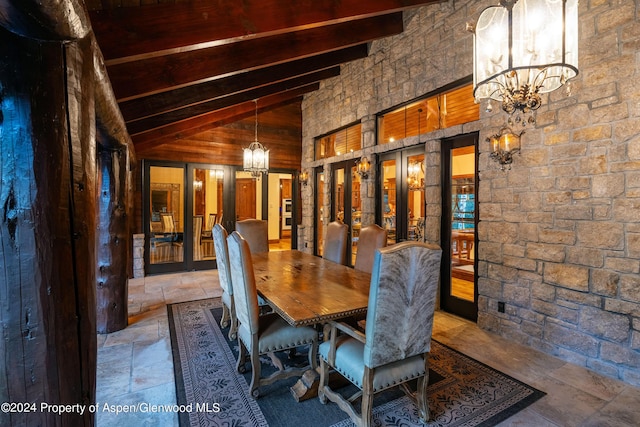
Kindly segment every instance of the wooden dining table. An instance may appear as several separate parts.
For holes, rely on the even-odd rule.
[[[316,325],[324,325],[331,320],[337,320],[355,316],[364,316],[367,310],[371,275],[367,273],[306,253],[295,250],[289,251],[273,251],[252,255],[257,290],[273,310],[293,326]],[[317,370],[309,369],[290,389],[295,400],[300,402],[317,396],[319,377]]]
[[[328,321],[365,314],[367,309],[371,274],[341,265],[310,254],[295,250],[288,251],[272,251],[265,253],[252,255],[256,283],[258,292],[273,309],[289,323],[294,326],[322,324]]]

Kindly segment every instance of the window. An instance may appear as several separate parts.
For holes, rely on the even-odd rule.
[[[315,159],[317,160],[331,157],[362,149],[361,138],[361,123],[356,123],[358,124],[351,125],[321,137],[316,138],[315,143]]]
[[[479,119],[479,105],[474,102],[472,85],[467,85],[462,87],[424,98],[388,112],[381,114],[378,118],[378,144],[384,144],[408,137],[477,120]]]

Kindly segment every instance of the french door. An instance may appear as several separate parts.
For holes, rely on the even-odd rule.
[[[332,164],[331,209],[330,221],[340,220],[349,226],[349,234],[347,244],[347,264],[351,266],[355,265],[355,257],[357,253],[357,248],[359,232],[361,227],[361,196],[360,192],[361,184],[361,177],[356,171],[356,159],[345,161]]]
[[[477,321],[477,242],[476,229],[478,215],[477,198],[477,133],[444,140],[442,144],[442,186],[443,192],[442,203],[442,247],[443,251],[441,277],[441,305],[442,309],[473,321]]]
[[[228,200],[232,191],[225,187],[225,182],[230,182],[233,172],[231,168],[224,166],[145,161],[144,166],[144,206],[143,215],[145,234],[145,262],[147,274],[153,274],[215,267],[215,254],[211,232],[214,225],[224,220],[224,207],[231,204]]]
[[[384,154],[379,157],[379,184],[378,191],[380,195],[377,210],[381,225],[388,231],[388,244],[393,244],[402,241],[409,240],[424,241],[425,214],[426,210],[424,188],[425,171],[424,164],[425,157],[424,146]]]

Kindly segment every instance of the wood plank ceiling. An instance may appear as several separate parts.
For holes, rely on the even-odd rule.
[[[218,0],[176,1],[158,0],[87,0],[92,26],[99,46],[104,56],[108,74],[129,132],[136,147],[151,147],[254,116],[257,100],[260,113],[300,101],[304,94],[318,89],[321,80],[340,75],[340,64],[364,57],[368,54],[368,43],[376,39],[398,34],[403,31],[402,11],[435,2],[440,0]]]

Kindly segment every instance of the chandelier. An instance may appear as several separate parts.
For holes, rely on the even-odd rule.
[[[508,126],[535,124],[534,112],[542,105],[541,95],[555,90],[566,84],[568,94],[570,90],[568,81],[578,75],[578,0],[499,0],[500,5],[487,7],[481,14],[476,24],[467,26],[474,34],[474,95],[477,103],[486,98],[490,100],[486,111],[492,111],[491,100],[499,101],[504,111],[509,115]]]
[[[255,140],[250,144],[248,148],[243,148],[243,167],[244,171],[250,172],[253,178],[257,178],[263,173],[268,173],[269,165],[269,150],[264,147],[258,140],[258,109],[257,98],[255,101]]]

